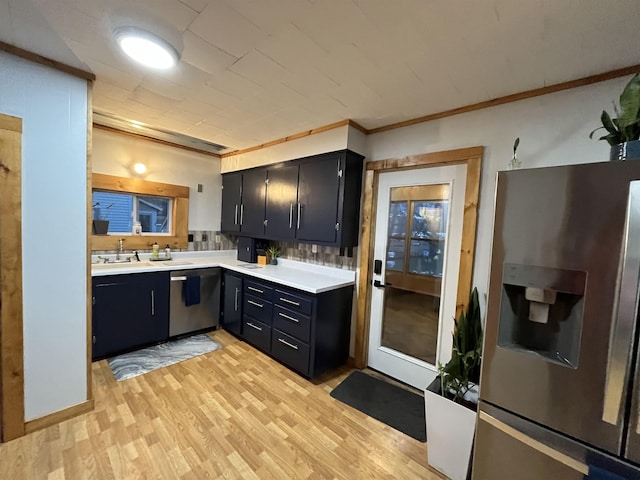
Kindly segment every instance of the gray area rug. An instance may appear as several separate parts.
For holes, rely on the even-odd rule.
[[[163,367],[170,365],[222,348],[205,333],[193,336],[168,342],[121,355],[108,359],[108,363],[116,380],[120,381],[135,377]]]

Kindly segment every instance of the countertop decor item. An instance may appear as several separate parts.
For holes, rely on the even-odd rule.
[[[454,324],[452,358],[447,364],[438,366],[439,375],[425,390],[426,429],[428,440],[428,464],[453,480],[466,480],[470,462],[477,414],[477,400],[483,337],[480,309],[477,290],[475,287],[471,293],[466,313],[462,311]]]
[[[269,263],[272,265],[277,265],[278,263],[277,259],[281,254],[281,252],[279,248],[274,246],[272,246],[268,248],[267,252],[269,259]]]
[[[619,108],[614,101],[613,106],[616,117],[612,118],[604,109],[601,115],[602,126],[595,129],[589,134],[590,139],[599,129],[604,129],[607,133],[598,139],[605,140],[611,145],[610,160],[622,160],[640,158],[640,74],[635,74],[623,89],[619,99]]]

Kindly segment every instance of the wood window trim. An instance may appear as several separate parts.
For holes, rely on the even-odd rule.
[[[3,193],[2,207],[0,211],[0,423],[0,441],[5,442],[24,435],[25,431],[24,396],[23,310],[22,271],[22,216],[21,173],[22,155],[21,151],[22,137],[22,119],[0,114],[0,189]]]
[[[466,307],[471,289],[475,248],[481,169],[484,147],[478,146],[454,150],[414,155],[401,158],[389,159],[366,163],[363,187],[363,200],[361,234],[360,261],[356,318],[354,360],[356,368],[365,368],[368,360],[367,356],[370,324],[370,308],[374,254],[376,203],[380,174],[395,171],[417,169],[448,165],[467,164],[462,238],[456,307],[456,315]]]
[[[117,238],[125,238],[125,249],[130,250],[149,250],[155,241],[162,246],[168,244],[175,249],[187,248],[188,242],[189,187],[109,175],[97,173],[92,173],[92,189],[121,193],[127,193],[170,197],[174,199],[174,204],[172,212],[172,235],[144,235],[138,236],[117,234],[99,235],[92,235],[91,244],[92,251],[99,250],[116,250]]]

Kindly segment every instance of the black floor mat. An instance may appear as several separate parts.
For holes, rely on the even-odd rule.
[[[426,442],[425,408],[423,397],[414,393],[368,375],[360,371],[354,371],[339,385],[331,392],[331,396],[384,423],[422,442]]]

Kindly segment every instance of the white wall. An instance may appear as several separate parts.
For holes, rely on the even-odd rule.
[[[160,144],[94,128],[93,133],[92,166],[93,172],[131,178],[142,178],[151,181],[188,186],[190,191],[188,230],[220,230],[221,208],[221,179],[220,170],[221,162],[218,158]],[[133,164],[143,162],[149,168],[144,175],[135,174],[132,169]],[[197,184],[203,184],[203,192],[197,192]]]
[[[298,139],[277,144],[271,147],[222,158],[222,173],[245,169],[263,165],[267,165],[317,154],[340,150],[347,148],[350,134],[356,130],[351,127],[344,126]]]
[[[487,291],[493,226],[495,182],[497,171],[506,169],[512,154],[512,147],[516,136],[521,138],[517,156],[523,163],[522,168],[533,168],[558,165],[604,161],[608,160],[609,147],[605,142],[588,139],[589,133],[600,124],[599,120],[602,109],[611,110],[611,102],[618,97],[628,78],[622,78],[601,83],[472,112],[373,135],[368,136],[366,158],[371,161],[480,145],[485,147],[482,172],[475,262],[473,282],[482,296]]]
[[[87,350],[86,337],[87,308],[86,177],[87,81],[0,52],[0,113],[23,118],[22,151],[22,224],[25,418],[31,420],[87,401]]]

